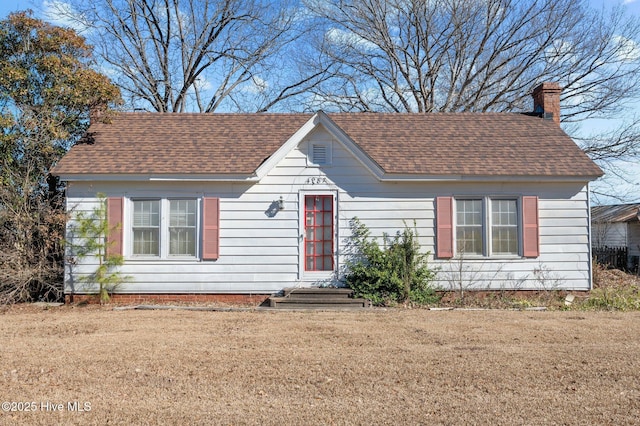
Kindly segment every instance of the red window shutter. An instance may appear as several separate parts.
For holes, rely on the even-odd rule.
[[[109,197],[107,200],[107,221],[109,229],[107,240],[107,245],[106,252],[107,256],[118,256],[123,254],[123,231],[122,227],[123,217],[123,198],[119,197]]]
[[[523,253],[524,257],[539,257],[539,226],[538,203],[538,196],[522,196],[523,210]]]
[[[219,198],[205,197],[203,201],[203,232],[202,236],[203,242],[203,260],[216,260],[219,256]]]
[[[436,256],[440,258],[453,258],[453,197],[436,197],[436,224],[437,228],[436,237]]]

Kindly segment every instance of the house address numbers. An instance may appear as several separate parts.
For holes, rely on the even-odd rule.
[[[314,185],[319,185],[324,184],[326,185],[330,183],[326,177],[308,177],[305,183],[307,184]]]

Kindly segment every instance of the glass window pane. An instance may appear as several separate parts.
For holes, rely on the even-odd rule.
[[[170,230],[170,246],[169,255],[185,255],[196,256],[196,250],[195,229],[191,228],[183,229],[185,228],[175,228]]]
[[[158,229],[136,229],[133,233],[133,255],[152,255],[159,256],[159,246]]]
[[[517,225],[517,208],[515,200],[492,200],[492,221],[494,225],[511,225],[513,226]]]
[[[133,202],[134,208],[133,227],[144,227],[159,226],[159,200],[139,200]]]
[[[519,253],[518,240],[518,225],[517,204],[516,200],[491,200],[492,222],[491,238],[492,250],[493,254],[511,254],[516,255]]]
[[[482,225],[482,200],[456,200],[457,219],[458,225]]]
[[[159,243],[160,205],[160,200],[133,200],[133,221],[132,228],[133,240],[132,255],[138,255],[160,256]]]
[[[197,200],[170,200],[169,203],[169,255],[196,256],[196,225],[197,219],[196,212]]]
[[[326,255],[331,255],[332,253],[332,243],[330,242],[325,242],[324,245],[323,254]]]
[[[322,228],[324,229],[324,240],[332,240],[332,228],[327,226],[327,227]]]
[[[323,197],[324,202],[323,205],[323,210],[326,211],[331,211],[332,209],[332,197],[326,196],[328,197]]]
[[[483,255],[483,223],[482,200],[456,200],[456,241],[457,251],[463,254],[472,254]]]
[[[196,226],[196,200],[170,200],[170,226]]]
[[[458,226],[456,231],[457,235],[457,250],[463,254],[482,254],[482,242],[481,227],[462,227]]]
[[[332,258],[331,256],[324,256],[324,262],[323,269],[326,270],[331,270],[333,269],[333,265]]]

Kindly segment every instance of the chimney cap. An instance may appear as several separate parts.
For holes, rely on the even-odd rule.
[[[543,82],[537,85],[535,89],[532,89],[535,91],[541,89],[562,89],[557,81],[543,81]]]
[[[562,91],[563,88],[556,82],[543,82],[534,88],[532,94],[534,95],[539,92],[542,91]]]

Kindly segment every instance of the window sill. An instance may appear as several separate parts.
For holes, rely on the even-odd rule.
[[[153,262],[176,263],[182,263],[186,262],[193,263],[197,263],[201,262],[201,258],[191,257],[172,257],[168,258],[156,257],[126,257],[124,261],[132,263]]]
[[[456,256],[450,259],[453,260],[459,261],[470,260],[511,260],[526,259],[528,258],[518,255],[510,255],[504,254],[506,255],[492,255],[488,256],[482,255],[476,255]]]

